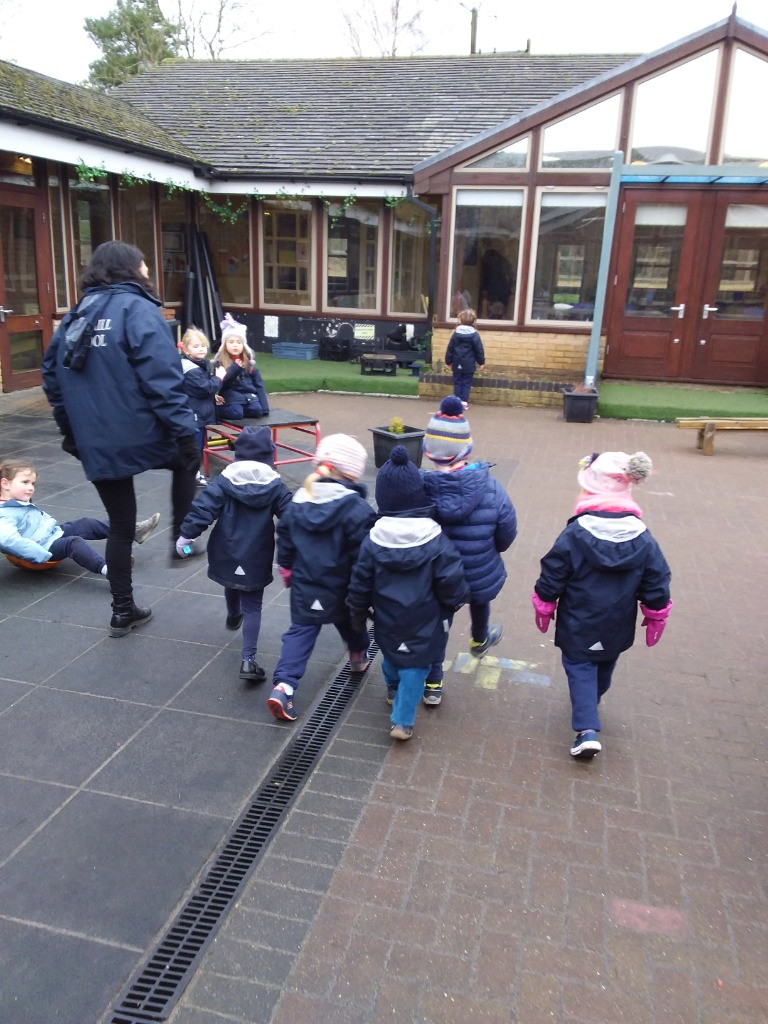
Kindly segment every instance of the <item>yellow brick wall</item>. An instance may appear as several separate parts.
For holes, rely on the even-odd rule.
[[[486,373],[494,367],[509,369],[551,370],[559,374],[573,375],[577,381],[583,377],[586,361],[589,336],[580,335],[532,332],[514,333],[484,329],[480,332],[486,356]],[[433,367],[438,360],[442,362],[453,328],[435,329],[432,343]],[[599,367],[602,367],[605,339],[601,338]]]

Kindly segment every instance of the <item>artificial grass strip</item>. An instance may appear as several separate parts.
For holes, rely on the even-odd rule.
[[[632,419],[643,419],[671,421],[680,416],[759,417],[768,416],[768,391],[761,389],[739,389],[724,391],[712,385],[712,390],[677,387],[673,385],[657,385],[603,381],[599,383],[598,415],[605,418]]]
[[[402,396],[418,394],[418,378],[414,377],[406,370],[399,369],[397,375],[361,375],[359,364],[321,360],[303,360],[281,359],[265,353],[256,353],[256,360],[265,382],[267,391],[273,393],[290,392],[333,391]]]

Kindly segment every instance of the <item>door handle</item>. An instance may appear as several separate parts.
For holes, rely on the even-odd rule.
[[[682,319],[685,314],[686,303],[680,303],[682,304],[670,307],[670,311],[676,311],[679,319]]]
[[[8,314],[12,314],[14,310],[0,306],[0,323],[5,323],[7,313]]]
[[[707,342],[706,343],[706,339],[700,339],[699,344],[701,346],[705,346]]]
[[[709,305],[705,303],[702,309],[702,319],[707,319],[710,313],[715,313],[719,312],[718,306]]]

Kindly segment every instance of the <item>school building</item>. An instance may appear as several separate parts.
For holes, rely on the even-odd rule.
[[[169,61],[105,96],[0,62],[0,385],[4,393],[37,385],[42,355],[57,320],[77,299],[77,279],[96,245],[117,236],[143,250],[166,308],[183,316],[185,293],[204,282],[203,304],[221,306],[248,323],[256,349],[269,350],[275,341],[313,341],[345,331],[363,343],[382,338],[399,322],[441,354],[460,308],[475,307],[490,366],[570,375],[768,386],[768,123],[759,113],[768,89],[768,33],[733,15],[649,55],[533,55],[528,52],[383,59]],[[206,239],[204,250],[190,246],[194,231]]]

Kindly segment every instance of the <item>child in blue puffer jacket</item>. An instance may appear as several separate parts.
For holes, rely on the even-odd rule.
[[[473,443],[461,400],[455,396],[447,396],[441,403],[439,411],[429,421],[424,440],[424,452],[440,472],[423,472],[427,497],[435,504],[435,518],[459,550],[470,591],[469,607],[471,623],[470,655],[480,658],[502,638],[502,626],[490,624],[491,602],[502,589],[507,575],[501,553],[508,549],[518,534],[515,508],[503,488],[490,474],[490,464],[482,461],[467,462]],[[429,705],[439,704],[442,696],[442,658],[433,665],[426,682],[423,702]]]
[[[216,423],[216,408],[220,390],[226,381],[228,372],[230,380],[240,373],[236,366],[227,371],[223,367],[211,368],[207,358],[210,346],[209,341],[205,334],[194,326],[190,326],[183,334],[180,344],[184,389],[198,424],[198,443],[202,452],[205,442],[205,425]],[[202,472],[198,469],[196,479],[198,486],[205,486],[207,482]]]
[[[220,396],[222,400],[217,409],[219,421],[266,417],[270,411],[266,389],[252,351],[247,343],[247,327],[235,320],[227,313],[221,323],[222,339],[214,364],[214,371],[224,368],[226,376],[222,382]]]

